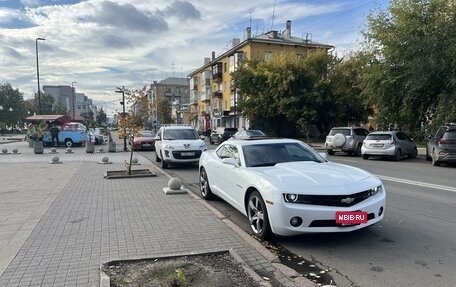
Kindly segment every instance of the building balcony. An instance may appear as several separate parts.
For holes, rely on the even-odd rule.
[[[200,101],[201,100],[203,102],[209,102],[210,100],[210,94],[208,93],[201,93]]]
[[[213,82],[219,83],[222,82],[223,73],[222,72],[222,62],[221,64],[220,62],[213,65],[212,66],[212,78]]]
[[[215,72],[217,73],[213,73],[212,76],[213,82],[217,83],[221,83],[223,79],[222,74],[222,72]]]
[[[213,97],[220,98],[224,97],[223,96],[223,94],[221,90],[218,90],[213,92]]]

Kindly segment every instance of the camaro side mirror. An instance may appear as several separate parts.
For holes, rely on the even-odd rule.
[[[326,161],[327,159],[327,154],[323,152],[324,153],[319,153],[320,157],[321,155]]]

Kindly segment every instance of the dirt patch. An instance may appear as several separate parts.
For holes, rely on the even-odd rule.
[[[156,175],[157,174],[148,169],[133,169],[132,168],[130,176],[129,173],[128,175],[126,170],[111,171],[107,171],[105,178],[109,179],[124,178],[128,178],[147,177],[155,177]]]
[[[103,267],[103,271],[110,277],[110,283],[112,287],[136,286],[185,287],[189,286],[196,287],[229,287],[233,286],[246,287],[258,287],[263,286],[248,273],[237,260],[232,257],[227,251],[223,253],[184,256],[179,257],[117,262],[111,264],[107,264]]]

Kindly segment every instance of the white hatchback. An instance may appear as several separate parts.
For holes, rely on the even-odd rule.
[[[159,129],[155,138],[155,142],[156,162],[160,162],[163,169],[168,168],[168,163],[198,163],[200,156],[207,148],[204,142],[193,127],[185,125],[166,125],[168,126],[163,126]]]

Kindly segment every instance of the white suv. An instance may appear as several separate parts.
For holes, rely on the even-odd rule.
[[[163,169],[168,168],[168,163],[198,163],[201,155],[207,148],[203,140],[199,136],[196,130],[192,126],[178,125],[166,125],[168,126],[163,126],[158,130],[155,141],[156,162],[160,162]]]
[[[357,156],[361,156],[361,148],[364,140],[369,133],[366,129],[356,126],[358,127],[336,127],[332,128],[330,132],[326,138],[325,146],[326,150],[329,155],[334,155],[335,151],[340,151],[348,153],[350,155],[354,154]]]

